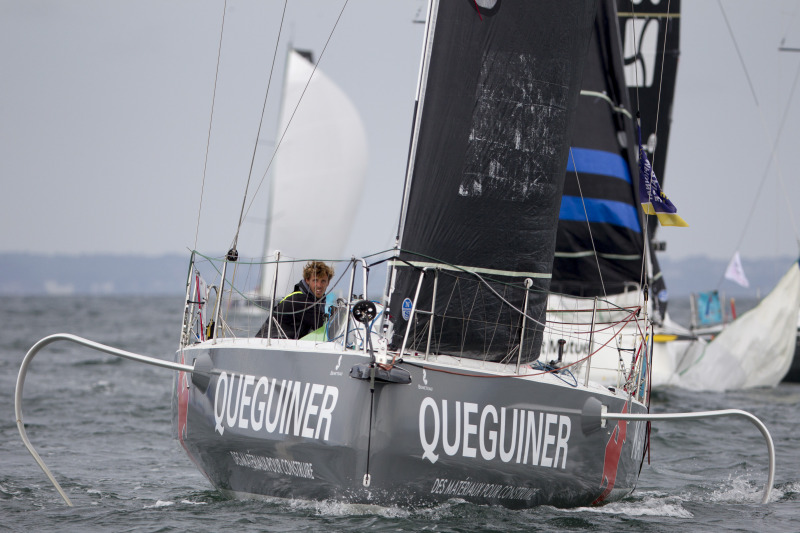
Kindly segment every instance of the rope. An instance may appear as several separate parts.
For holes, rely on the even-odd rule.
[[[737,41],[734,34],[721,1],[717,0],[719,6],[725,23],[731,37],[739,60],[741,64],[753,97],[756,103],[756,108],[760,107],[752,81],[746,66]]]
[[[792,204],[783,178],[783,174],[778,155],[778,142],[787,118],[789,109],[800,74],[800,64],[795,76],[780,126],[773,142],[768,130],[764,114],[757,97],[753,83],[732,28],[722,3],[718,0],[718,4],[738,57],[753,97],[764,134],[771,144],[771,152],[760,184],[750,210],[748,217],[737,244],[736,251],[740,248],[748,228],[767,177],[767,171],[774,158],[778,175],[778,182],[784,193],[784,199],[787,203],[787,209],[798,248],[800,251],[800,236],[794,216]],[[718,282],[717,289],[719,288],[724,279],[724,273]]]
[[[753,201],[745,223],[736,246],[736,250],[740,249],[744,239],[745,235],[755,211],[756,206],[768,176],[768,171],[773,159],[776,159],[778,139],[779,139],[789,115],[789,110],[793,97],[794,92],[800,78],[800,63],[798,63],[798,67],[786,105],[781,123],[779,127],[773,147],[771,152],[755,197]],[[798,238],[798,232],[795,223],[792,210],[788,210],[791,219],[796,238]],[[787,202],[789,202],[789,196],[781,179],[780,184],[784,189],[784,196]],[[717,286],[717,290],[719,288],[725,276],[722,276]],[[798,240],[798,246],[800,249],[800,240]]]
[[[247,215],[252,207],[256,197],[261,188],[272,165],[285,136],[291,124],[295,114],[300,105],[317,68],[323,57],[333,35],[336,29],[349,0],[345,0],[341,10],[325,43],[317,61],[296,105],[291,114],[286,126],[283,131],[266,168],[246,209],[244,208],[247,197],[247,188],[243,199],[242,212],[237,229],[235,243],[238,238],[239,231],[243,222],[243,218]]]
[[[583,195],[576,163],[574,159],[574,154],[571,147],[570,150],[570,154],[575,172],[576,180],[586,221],[591,244],[597,267],[598,274],[603,292],[604,298],[608,298],[599,261],[599,257],[596,248],[592,232],[587,209],[585,204],[585,200]]]
[[[218,50],[216,69],[212,97],[212,103],[208,130],[206,151],[205,156],[203,173],[201,187],[201,192],[198,210],[195,239],[193,249],[197,249],[197,244],[199,232],[199,228],[202,210],[202,205],[207,167],[214,111],[215,101],[219,71],[222,44],[224,31],[225,14],[227,5],[227,0],[225,0],[223,7],[223,11]]]
[[[285,1],[273,56],[267,88],[265,94],[261,117],[259,123],[249,170],[239,219],[235,235],[230,250],[236,250],[237,243],[245,212],[245,205],[251,179],[258,141],[262,127],[266,105],[277,55],[278,46],[282,32],[288,0]]]

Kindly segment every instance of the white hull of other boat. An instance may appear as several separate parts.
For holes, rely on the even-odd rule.
[[[775,386],[782,381],[791,367],[797,344],[797,317],[800,310],[800,269],[796,262],[774,288],[758,305],[723,328],[713,338],[699,336],[672,320],[668,313],[662,324],[655,328],[651,374],[652,387],[673,386],[696,390],[719,391]],[[607,386],[622,387],[631,377],[632,346],[643,337],[640,322],[634,315],[642,306],[637,293],[631,292],[599,300],[592,341],[591,378]],[[571,364],[572,370],[579,380],[584,378],[589,352],[592,300],[551,295],[549,302],[548,323],[553,327],[545,335],[541,358],[544,363],[557,360],[559,339],[565,339],[562,366]]]

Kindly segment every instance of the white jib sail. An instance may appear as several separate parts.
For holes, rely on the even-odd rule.
[[[682,373],[680,380],[682,386],[704,390],[729,390],[778,385],[789,370],[795,350],[797,318],[800,307],[800,267],[795,263],[767,296],[754,308],[740,316],[726,327],[707,345],[703,354],[695,364]]]

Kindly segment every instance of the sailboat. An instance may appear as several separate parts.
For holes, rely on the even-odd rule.
[[[571,382],[568,376],[533,369],[542,341],[544,310],[551,271],[558,208],[584,58],[596,10],[594,3],[579,1],[555,4],[484,2],[433,2],[429,9],[411,148],[396,247],[382,302],[345,300],[333,309],[330,324],[339,325],[325,341],[218,337],[202,342],[194,330],[199,304],[189,303],[178,360],[209,372],[178,376],[173,400],[175,433],[192,459],[218,489],[233,493],[385,504],[425,504],[460,497],[473,502],[522,507],[544,504],[572,506],[615,500],[634,490],[647,440],[645,422],[601,422],[600,413],[646,414],[649,393],[643,344],[638,386],[625,390]],[[202,302],[193,291],[193,275],[187,284],[187,302]],[[349,268],[356,270],[364,263],[354,260]]]
[[[670,125],[669,118],[677,71],[680,4],[674,1],[655,6],[646,13],[634,13],[631,3],[617,14],[610,12],[598,18],[584,77],[561,207],[550,300],[548,306],[548,322],[553,325],[545,339],[543,358],[571,368],[579,377],[590,368],[593,379],[610,386],[622,386],[635,378],[631,363],[635,358],[635,341],[641,333],[636,323],[628,320],[632,313],[647,312],[655,323],[651,383],[653,387],[676,386],[700,390],[725,390],[777,385],[788,372],[796,344],[796,324],[786,317],[796,317],[800,306],[800,277],[793,266],[775,291],[783,296],[772,296],[730,325],[724,337],[711,339],[710,333],[719,334],[721,326],[708,331],[682,326],[669,317],[667,288],[655,254],[664,247],[656,241],[657,217],[644,217],[639,203],[638,164],[634,139],[641,134],[646,152],[655,160],[654,170],[663,180]],[[633,101],[641,117],[641,133],[634,131]],[[658,111],[668,118],[657,120]]]
[[[798,317],[800,313],[800,262],[795,261],[768,295],[754,307],[726,324],[718,322],[708,325],[698,324],[691,331],[699,337],[694,343],[692,355],[684,358],[679,363],[673,385],[702,390],[730,390],[777,386],[788,375],[793,363],[798,343]],[[712,294],[708,296],[706,308],[711,306],[714,301]],[[699,315],[708,314],[704,309],[697,309]],[[717,299],[717,309],[721,311],[721,306]]]
[[[705,300],[701,303],[695,294],[692,299],[693,314],[688,336],[694,336],[684,354],[679,357],[675,374],[670,384],[700,390],[731,390],[776,386],[789,375],[791,368],[800,368],[800,264],[794,260],[784,275],[768,295],[754,308],[726,323],[722,316],[723,309],[717,291],[705,292]],[[724,277],[744,286],[748,284],[742,268],[738,249],[736,250],[726,270]],[[714,306],[720,315],[718,320],[710,320],[710,311]],[[770,165],[777,154],[777,138],[770,155]],[[800,244],[800,236],[794,227],[795,239]],[[791,50],[782,46],[778,50],[786,51]],[[753,200],[758,201],[760,189]],[[800,379],[794,373],[791,379]],[[791,215],[792,206],[790,202],[789,209]],[[745,232],[749,222],[745,222]]]
[[[663,182],[679,51],[680,4],[677,0],[650,6],[644,13],[637,13],[632,2],[620,1],[620,10],[608,9],[598,16],[585,69],[560,210],[551,294],[548,306],[548,322],[553,325],[543,347],[544,359],[571,366],[580,376],[591,366],[592,379],[617,387],[635,377],[631,370],[636,340],[642,333],[636,322],[629,319],[632,313],[647,312],[658,325],[658,339],[681,328],[667,314],[667,290],[655,252],[664,246],[656,241],[657,217],[645,217],[640,202],[637,140],[640,136],[645,151],[653,161],[654,171]],[[671,382],[678,356],[686,353],[687,340],[656,344],[652,370],[652,386],[661,386]],[[591,340],[587,332],[595,324],[603,327],[593,328]],[[637,131],[636,112],[641,118]]]
[[[800,313],[798,313],[797,329],[795,350],[791,365],[786,375],[783,380],[789,382],[796,383],[800,382]]]
[[[433,1],[429,3],[406,177],[394,250],[384,256],[339,262],[349,276],[348,296],[333,304],[323,336],[294,339],[240,335],[221,312],[238,259],[235,248],[219,260],[192,253],[185,289],[186,300],[179,346],[174,362],[141,356],[65,334],[41,339],[24,357],[16,390],[17,426],[27,447],[68,504],[69,500],[27,439],[21,410],[22,387],[28,365],[40,348],[60,339],[175,371],[172,399],[172,430],[190,458],[218,491],[236,497],[272,497],[408,507],[434,505],[457,497],[471,503],[511,507],[597,505],[623,498],[635,489],[649,442],[649,420],[731,415],[745,416],[759,426],[770,447],[770,473],[763,501],[768,501],[774,477],[774,448],[766,428],[751,414],[735,410],[706,413],[650,414],[652,325],[634,311],[626,317],[642,331],[632,342],[631,379],[619,388],[593,383],[587,370],[580,381],[569,369],[542,366],[541,344],[549,326],[546,312],[563,187],[585,62],[596,17],[614,12],[614,1],[565,0],[561,2]],[[359,277],[366,288],[369,268],[385,260],[390,268],[380,301],[354,296]],[[208,286],[201,283],[199,268],[210,263],[221,275],[213,306]],[[275,319],[270,306],[267,325]]]

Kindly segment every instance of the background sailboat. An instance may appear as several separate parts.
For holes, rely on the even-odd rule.
[[[699,353],[680,362],[678,385],[706,390],[725,390],[769,386],[775,386],[783,380],[789,372],[800,345],[797,326],[800,322],[800,270],[798,262],[794,261],[772,291],[756,306],[729,323],[701,324],[695,319],[703,319],[704,309],[695,303],[692,328],[693,332],[710,340]],[[781,189],[785,192],[778,149],[779,140],[792,102],[792,96],[800,75],[799,66],[774,142],[768,132],[764,135],[771,147],[768,161],[745,222],[735,252],[724,277],[744,286],[748,285],[741,263],[739,253],[773,162]],[[782,230],[791,229],[800,254],[800,237],[794,217],[794,204],[783,194],[791,224],[780,224]],[[749,83],[756,109],[763,114],[753,84]],[[749,82],[750,76],[743,58],[741,62]],[[718,294],[722,280],[713,294]],[[720,9],[724,16],[724,7],[720,3]],[[736,38],[731,29],[734,45]]]
[[[796,320],[800,295],[795,285],[796,268],[792,268],[776,290],[784,296],[774,296],[739,319],[728,334],[710,342],[672,320],[667,310],[668,294],[655,252],[664,246],[654,240],[657,227],[656,217],[643,218],[638,203],[637,169],[631,108],[642,113],[642,140],[660,181],[663,177],[672,101],[676,79],[678,51],[679,3],[673,0],[645,13],[636,13],[628,2],[629,11],[620,11],[617,37],[612,14],[597,20],[592,58],[587,65],[560,216],[553,287],[567,296],[551,296],[549,307],[551,323],[592,319],[591,307],[577,297],[601,297],[601,311],[592,320],[606,324],[607,331],[595,336],[592,346],[572,328],[564,327],[545,340],[546,359],[555,359],[561,339],[562,359],[569,364],[584,360],[592,350],[592,375],[619,386],[628,378],[634,338],[643,333],[623,323],[627,310],[644,309],[657,321],[652,372],[652,386],[675,385],[694,389],[721,390],[778,384],[788,370],[795,347]],[[619,38],[624,42],[624,76],[620,73],[622,60],[614,46]],[[639,288],[647,285],[650,300],[641,300]]]
[[[270,182],[268,216],[265,234],[264,261],[274,260],[275,251],[281,251],[281,260],[317,258],[322,260],[342,257],[352,229],[366,176],[368,146],[365,128],[355,105],[345,93],[312,62],[310,53],[290,49],[287,57],[277,140],[277,151]],[[278,270],[277,296],[281,298],[300,277],[303,265],[288,262]],[[271,298],[275,265],[264,264],[257,293],[262,298]]]
[[[796,346],[797,321],[800,310],[800,264],[795,262],[771,292],[754,308],[739,316],[719,330],[696,357],[687,359],[678,369],[676,385],[703,390],[727,390],[769,386],[775,386],[781,382],[791,367]]]

